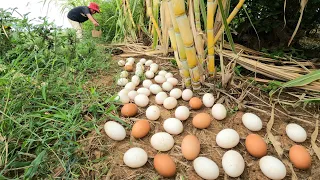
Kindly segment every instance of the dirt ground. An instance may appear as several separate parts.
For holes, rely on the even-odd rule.
[[[184,131],[178,135],[173,135],[175,142],[174,148],[167,152],[162,152],[170,155],[174,160],[177,166],[177,171],[176,176],[170,179],[180,179],[196,180],[201,179],[195,172],[192,165],[192,161],[186,160],[182,155],[180,146],[183,138],[190,133],[197,136],[201,143],[201,148],[200,155],[211,159],[218,165],[220,172],[218,179],[264,180],[269,179],[263,175],[259,167],[259,159],[252,156],[247,152],[244,144],[246,136],[252,133],[242,124],[241,117],[244,112],[251,112],[257,114],[263,122],[263,129],[255,133],[263,137],[267,143],[269,155],[279,158],[271,142],[268,141],[266,128],[271,116],[271,108],[252,96],[245,97],[247,104],[263,111],[256,111],[247,108],[242,111],[236,111],[237,104],[232,101],[226,96],[215,89],[211,89],[207,87],[203,87],[199,93],[193,95],[201,98],[205,92],[213,93],[215,97],[215,102],[222,101],[228,110],[228,115],[226,119],[219,121],[212,119],[211,125],[206,129],[201,130],[192,126],[192,119],[197,113],[204,112],[211,114],[211,108],[207,108],[203,106],[200,110],[190,110],[190,116],[187,120],[182,122],[184,126]],[[153,166],[153,158],[158,152],[150,145],[150,138],[154,133],[164,131],[163,126],[163,121],[174,116],[175,109],[171,110],[167,110],[162,106],[157,105],[161,111],[161,117],[156,121],[149,121],[151,125],[151,130],[147,136],[141,139],[135,139],[129,135],[131,130],[127,129],[127,136],[124,140],[117,142],[109,138],[105,133],[103,129],[103,124],[100,125],[101,136],[94,132],[85,137],[81,142],[93,162],[92,171],[88,172],[83,172],[84,179],[143,179],[169,179],[161,177],[155,170]],[[313,123],[300,122],[280,113],[276,113],[274,124],[272,129],[272,133],[281,144],[284,154],[283,159],[288,159],[289,148],[296,143],[289,139],[286,134],[285,129],[287,124],[293,122],[301,125],[307,131],[308,139],[303,143],[298,143],[305,147],[310,153],[312,157],[312,167],[305,171],[294,168],[294,171],[299,179],[319,179],[320,175],[320,162],[313,150],[311,146],[311,135],[314,130],[315,118],[311,117],[313,112],[319,113],[318,109],[313,109],[309,115],[299,107],[292,111],[291,115],[300,114],[300,117]],[[223,154],[228,150],[220,148],[216,143],[215,138],[218,132],[226,128],[231,128],[237,131],[240,136],[240,143],[232,149],[238,151],[243,157],[245,161],[245,169],[242,175],[237,178],[228,177],[223,170],[221,161]],[[123,155],[131,147],[142,147],[147,153],[149,158],[147,163],[142,168],[133,169],[126,166],[123,161]],[[114,82],[114,73],[122,71],[119,67],[115,66],[108,75],[103,75],[96,77],[93,81],[96,86],[100,87],[100,90],[110,91],[110,84]],[[157,59],[148,57],[158,63],[162,69],[172,72],[176,78],[180,80],[177,70],[172,66],[168,60]],[[139,114],[134,118],[121,118],[126,122],[133,125],[137,119],[146,119],[145,114],[146,108],[139,108]],[[264,93],[257,88],[252,88],[251,92],[259,97]],[[287,164],[287,175],[285,179],[292,179],[292,172]],[[237,99],[240,95],[235,90],[228,90],[228,92]],[[180,98],[178,101],[178,106],[183,105],[189,107],[188,102],[184,101]],[[156,105],[154,95],[150,95],[150,101],[149,105]],[[122,58],[114,57],[115,62]],[[177,87],[183,89],[179,83]],[[320,146],[319,140],[316,145]],[[110,120],[106,119],[103,123]],[[280,109],[282,107],[276,106]],[[120,108],[118,114],[120,115]]]

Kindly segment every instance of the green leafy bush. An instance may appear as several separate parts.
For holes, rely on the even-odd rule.
[[[63,172],[58,176],[62,178],[78,178],[80,165],[87,162],[86,156],[80,155],[78,138],[95,129],[100,116],[105,112],[104,108],[112,99],[110,94],[101,95],[97,92],[93,93],[85,87],[85,83],[99,70],[108,70],[110,63],[99,47],[90,39],[77,42],[75,32],[58,28],[43,18],[41,24],[33,25],[27,17],[14,18],[9,11],[0,9],[0,27],[9,27],[5,31],[1,28],[0,33],[1,42],[0,47],[0,161],[0,179],[11,178],[26,179],[46,177],[53,177],[55,168],[62,168]],[[94,115],[91,121],[83,120],[83,112],[92,106],[100,107],[96,110],[100,113]]]

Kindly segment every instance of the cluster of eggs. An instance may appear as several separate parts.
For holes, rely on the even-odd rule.
[[[125,117],[134,117],[138,112],[138,107],[148,107],[146,110],[146,118],[149,120],[140,120],[135,123],[131,131],[131,135],[135,138],[143,138],[148,134],[151,128],[149,121],[159,120],[161,112],[157,105],[149,105],[149,96],[154,93],[156,104],[161,105],[168,110],[175,109],[174,117],[166,119],[163,123],[163,127],[166,132],[158,132],[153,135],[150,140],[151,146],[155,149],[161,152],[169,151],[174,145],[174,140],[172,135],[177,135],[183,132],[183,122],[189,118],[190,114],[189,108],[185,106],[178,106],[178,99],[182,98],[185,101],[189,101],[190,109],[197,110],[204,106],[211,109],[211,116],[207,113],[199,113],[194,116],[192,120],[192,125],[199,129],[204,129],[209,127],[211,123],[212,117],[216,120],[222,120],[226,118],[227,114],[226,108],[221,104],[214,104],[214,97],[210,92],[203,95],[202,99],[193,96],[193,92],[189,89],[182,90],[174,87],[178,84],[178,80],[174,78],[172,74],[162,70],[155,76],[158,70],[158,66],[150,60],[141,59],[139,63],[150,68],[144,73],[147,79],[142,82],[143,86],[135,91],[135,89],[140,83],[128,85],[130,81],[123,85],[124,89],[119,92],[120,99],[124,104],[121,110],[121,115]],[[278,158],[267,155],[267,145],[261,136],[257,134],[251,134],[246,137],[245,146],[250,155],[260,159],[259,164],[261,170],[268,178],[275,179],[283,179],[286,175],[286,169],[284,164]],[[238,132],[233,129],[227,128],[220,131],[216,136],[216,142],[219,147],[230,150],[226,151],[222,158],[222,167],[226,174],[232,177],[239,177],[243,172],[245,168],[245,162],[242,156],[239,152],[230,149],[238,145],[240,138]],[[183,138],[181,145],[181,150],[184,158],[188,160],[193,160],[193,166],[196,173],[201,177],[205,179],[216,179],[219,175],[219,168],[214,161],[206,157],[198,157],[200,153],[200,142],[196,136],[192,135],[188,135]],[[154,156],[154,167],[159,174],[165,177],[170,177],[175,175],[176,171],[176,165],[172,158],[167,154],[160,154]],[[311,158],[305,147],[298,145],[294,145],[289,152],[289,158],[295,167],[301,169],[308,169],[311,165]],[[148,159],[147,153],[143,149],[138,147],[134,147],[129,149],[123,156],[123,160],[126,165],[132,168],[136,168],[144,166]],[[108,136],[114,140],[120,141],[126,137],[126,131],[119,123],[112,121],[108,121],[104,127]],[[242,122],[245,127],[251,131],[259,131],[263,128],[263,124],[260,118],[256,115],[252,113],[245,113],[242,117]],[[306,132],[302,127],[296,124],[289,124],[285,130],[289,138],[296,142],[301,142],[305,141],[307,137]],[[122,101],[121,96],[127,96],[126,101]],[[155,84],[150,80],[154,77]],[[126,60],[129,62],[130,58]],[[165,91],[169,92],[168,95]]]

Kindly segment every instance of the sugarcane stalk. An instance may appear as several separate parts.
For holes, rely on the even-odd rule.
[[[162,41],[161,36],[161,32],[157,23],[157,22],[154,17],[153,14],[151,6],[150,0],[146,0],[147,9],[147,13],[151,20],[153,24],[154,28],[156,31],[160,41],[161,45],[163,44]]]
[[[198,90],[201,88],[200,79],[200,74],[196,52],[194,45],[194,42],[191,29],[190,23],[187,17],[185,10],[185,4],[184,0],[173,0],[173,9],[174,13],[180,32],[185,49],[187,60],[188,65],[191,78],[192,86],[194,90]]]
[[[172,0],[169,1],[169,6],[170,16],[172,24],[175,34],[176,44],[175,42],[178,51],[180,64],[181,64],[180,73],[184,82],[185,87],[187,88],[191,88],[191,81],[188,64],[187,61],[185,49],[180,32],[174,13],[173,8],[173,4]]]
[[[133,14],[132,16],[130,5],[128,0],[125,0],[128,12],[130,20],[134,28],[136,27],[135,23],[133,19]]]
[[[208,56],[208,60],[207,64],[208,72],[209,76],[214,76],[215,71],[215,67],[214,48],[214,42],[213,44],[214,37],[214,33],[213,29],[214,25],[214,15],[217,9],[217,0],[208,0],[207,5],[207,42]]]

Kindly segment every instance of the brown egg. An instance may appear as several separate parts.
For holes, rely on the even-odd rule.
[[[296,168],[305,170],[311,167],[311,157],[307,150],[302,146],[300,145],[295,145],[291,147],[289,151],[289,156],[290,160]]]
[[[201,113],[197,114],[193,119],[192,122],[193,126],[197,127],[195,128],[203,129],[209,127],[211,122],[211,116],[209,114],[205,113]]]
[[[197,137],[193,135],[188,135],[186,136],[185,136],[181,144],[181,148],[183,156],[188,160],[193,160],[198,157],[198,156],[200,152],[200,143]]]
[[[255,157],[260,158],[266,155],[267,153],[267,146],[265,142],[262,138],[262,137],[256,134],[251,134],[246,137],[245,144],[247,150],[251,155]]]
[[[132,103],[127,103],[129,104],[125,104],[121,109],[121,115],[125,117],[132,117],[136,115],[138,111],[138,108],[136,104]]]
[[[201,99],[197,97],[194,97],[190,99],[189,104],[191,108],[197,110],[201,108],[203,103],[202,103]]]
[[[135,138],[141,138],[147,135],[150,130],[150,125],[148,121],[146,120],[140,120],[138,121],[134,124],[132,128],[131,135]]]
[[[176,165],[175,163],[169,155],[165,154],[157,154],[154,158],[154,166],[157,172],[161,175],[165,177],[171,177],[175,175],[176,171]]]
[[[131,65],[126,65],[124,68],[125,70],[129,72],[133,71],[133,66]]]

